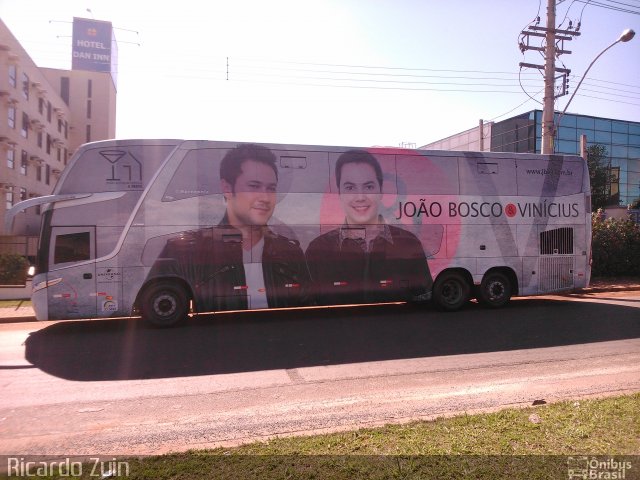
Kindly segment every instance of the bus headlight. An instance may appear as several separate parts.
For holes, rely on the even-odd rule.
[[[33,286],[32,293],[34,293],[38,291],[55,285],[61,282],[63,278],[58,278],[52,280],[39,282]]]

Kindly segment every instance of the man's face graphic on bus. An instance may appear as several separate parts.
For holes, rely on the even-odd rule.
[[[382,198],[381,187],[376,176],[376,172],[372,166],[366,163],[347,163],[342,166],[340,184],[340,198],[347,219],[347,223],[352,224],[361,225],[378,223],[378,216],[379,206]]]
[[[227,181],[222,180],[224,196],[227,202],[227,211],[230,223],[234,225],[261,226],[266,225],[273,213],[276,202],[277,177],[272,167],[263,163],[251,159],[242,161],[241,168],[241,174],[236,178],[235,185],[230,185]]]

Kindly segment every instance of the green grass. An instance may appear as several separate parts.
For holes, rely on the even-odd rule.
[[[419,422],[304,438],[284,438],[242,446],[228,451],[234,454],[261,455],[357,455],[527,455],[640,454],[640,394],[625,397],[560,403],[522,409],[508,409],[489,414],[465,415],[428,422]],[[533,414],[540,416],[540,423],[532,423],[528,418]],[[224,449],[217,449],[210,453],[225,453]]]
[[[7,308],[28,307],[32,307],[32,303],[31,300],[0,300],[0,308]]]
[[[129,460],[129,478],[136,479],[279,479],[386,479],[461,478],[486,479],[509,478],[544,479],[567,478],[567,463],[572,457],[605,455],[605,459],[640,454],[640,394],[618,397],[564,402],[520,409],[509,409],[487,414],[467,415],[331,434],[271,439],[232,448],[219,448]],[[640,458],[624,457],[634,464],[624,478],[639,478]],[[531,422],[530,416],[535,414],[540,418],[538,423]]]

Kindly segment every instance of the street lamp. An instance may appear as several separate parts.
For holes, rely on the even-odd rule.
[[[569,100],[562,111],[557,120],[554,124],[553,135],[554,139],[559,125],[560,125],[560,121],[566,112],[569,105],[573,99],[577,92],[580,86],[586,77],[588,72],[594,64],[604,53],[617,44],[621,42],[627,42],[634,38],[636,32],[632,29],[625,29],[617,40],[608,46],[599,53],[589,65],[583,75],[573,92]]]

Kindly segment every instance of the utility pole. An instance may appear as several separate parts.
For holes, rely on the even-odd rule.
[[[550,154],[554,153],[554,139],[556,128],[554,123],[555,99],[568,93],[568,77],[570,73],[569,69],[555,67],[555,59],[563,54],[568,54],[572,52],[564,49],[564,41],[570,41],[575,36],[579,35],[579,26],[573,31],[570,22],[568,30],[559,30],[555,28],[556,16],[556,0],[547,0],[547,14],[546,27],[538,27],[539,17],[535,25],[522,32],[522,39],[519,46],[522,53],[528,50],[535,50],[544,53],[545,65],[539,65],[521,62],[519,67],[534,68],[544,71],[544,87],[541,154]],[[530,46],[530,37],[545,39],[545,47]],[[561,89],[556,90],[556,76],[557,72],[562,73]],[[559,47],[557,42],[563,42]]]
[[[542,126],[542,131],[541,154],[552,154],[554,150],[554,139],[555,81],[556,33],[555,29],[556,15],[556,9],[555,0],[547,0],[547,9],[546,43],[545,52],[544,87]]]

